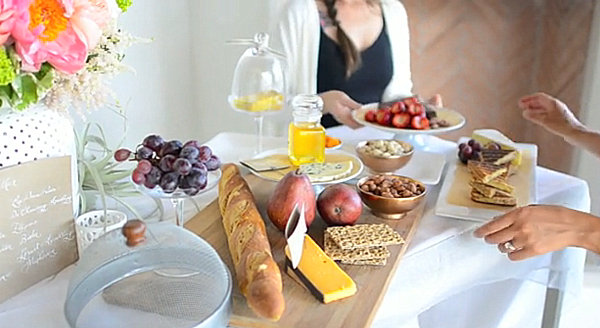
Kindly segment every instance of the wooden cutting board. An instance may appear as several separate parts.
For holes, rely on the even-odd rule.
[[[286,244],[284,236],[268,219],[266,212],[266,203],[275,186],[274,182],[267,181],[248,174],[245,178],[251,187],[266,225],[273,255],[282,272],[283,286],[286,309],[280,320],[274,323],[257,317],[247,305],[245,299],[240,291],[235,278],[232,295],[233,311],[229,325],[233,327],[317,327],[321,328],[338,327],[369,327],[372,321],[394,273],[414,234],[422,216],[426,201],[409,213],[402,220],[385,220],[376,217],[365,207],[358,223],[386,223],[400,233],[406,241],[404,245],[389,246],[390,254],[387,265],[381,267],[367,266],[339,265],[342,269],[350,275],[357,285],[358,291],[353,297],[327,304],[322,304],[311,293],[285,273],[284,263],[285,257],[283,250]],[[186,228],[202,237],[214,247],[235,277],[234,267],[227,245],[226,237],[222,224],[217,201],[216,200],[185,224]],[[309,229],[309,234],[322,248],[323,244],[323,232],[327,225],[318,216]]]

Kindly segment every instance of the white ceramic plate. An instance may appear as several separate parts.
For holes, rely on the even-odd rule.
[[[396,171],[395,174],[400,175],[407,176],[422,182],[423,183],[429,185],[435,185],[439,183],[441,178],[444,167],[446,163],[445,155],[435,153],[419,151],[415,151],[412,158],[410,160],[404,167]]]
[[[353,164],[352,170],[349,175],[332,181],[322,182],[313,182],[312,185],[323,185],[341,183],[352,179],[358,176],[363,170],[363,164],[357,156],[348,152],[341,150],[333,150],[325,152],[326,163],[329,157],[333,163],[335,162],[351,160]],[[288,172],[294,169],[294,167],[275,171],[259,172],[253,170],[249,170],[255,175],[264,179],[274,181],[278,181]],[[287,148],[279,148],[262,152],[253,158],[261,158],[274,155],[282,155],[287,156],[288,152]]]
[[[376,123],[369,122],[365,120],[365,115],[367,111],[380,108],[378,103],[365,104],[360,108],[352,112],[353,117],[355,120],[363,125],[368,126],[387,132],[398,134],[429,134],[429,135],[445,133],[459,129],[466,123],[466,119],[461,114],[454,110],[442,108],[436,109],[437,116],[441,119],[446,120],[451,126],[441,128],[424,130],[408,129],[402,129],[383,126]]]
[[[441,190],[439,194],[435,209],[435,215],[480,222],[485,222],[497,216],[505,213],[517,207],[536,203],[536,177],[537,155],[537,146],[533,144],[517,144],[517,146],[523,154],[523,159],[522,164],[517,173],[509,178],[508,182],[516,187],[515,194],[517,201],[517,206],[509,207],[496,205],[482,204],[471,200],[469,194],[466,190],[468,187],[469,179],[465,179],[464,171],[467,167],[457,159],[451,163],[445,176]],[[453,200],[449,199],[450,193],[457,189],[462,189],[459,195],[452,195]],[[462,177],[459,181],[456,177]]]

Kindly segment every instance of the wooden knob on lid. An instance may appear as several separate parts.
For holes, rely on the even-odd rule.
[[[127,221],[122,228],[122,233],[127,239],[126,244],[131,247],[136,246],[141,243],[143,243],[146,239],[145,235],[146,229],[146,225],[143,221],[138,219],[136,219]]]

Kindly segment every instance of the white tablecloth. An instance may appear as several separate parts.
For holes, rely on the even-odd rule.
[[[572,296],[578,295],[581,289],[585,252],[580,249],[568,249],[519,262],[511,262],[492,245],[485,244],[482,240],[472,237],[472,230],[479,225],[472,222],[434,216],[434,207],[439,189],[439,184],[430,188],[425,215],[407,252],[402,260],[377,313],[373,327],[419,326],[423,328],[436,327],[539,327],[546,286],[557,288]],[[0,305],[0,327],[68,327],[62,311],[68,282],[74,266],[70,266],[55,276],[44,280]],[[589,211],[590,205],[589,190],[586,182],[576,178],[538,167],[537,176],[538,202],[548,204],[558,204],[584,211]],[[234,133],[221,133],[208,142],[221,156],[224,161],[236,161],[253,156],[254,140],[252,136]],[[329,134],[342,138],[345,149],[352,151],[353,145],[361,140],[383,137],[389,139],[392,135],[368,128],[353,131],[344,127],[330,129]],[[427,139],[430,151],[446,154],[449,160],[456,156],[456,144],[433,137]],[[286,146],[286,140],[278,138],[264,138],[264,149]],[[200,204],[206,205],[216,197],[216,190],[195,198]]]

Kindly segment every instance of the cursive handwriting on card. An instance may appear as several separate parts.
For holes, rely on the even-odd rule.
[[[27,232],[21,234],[21,239],[19,245],[21,245],[25,244],[30,241],[34,239],[38,239],[42,236],[41,235],[38,231],[34,230]]]
[[[41,214],[47,212],[48,208],[47,204],[43,204],[31,207],[33,206],[26,205],[22,208],[13,209],[11,217],[11,219],[19,218],[33,214]]]
[[[4,191],[8,192],[12,187],[16,187],[16,180],[10,177],[7,178],[1,179],[0,180],[0,191]]]
[[[73,216],[70,157],[59,157],[36,161],[0,169],[0,217],[6,220],[0,219],[0,303],[44,278],[56,273],[77,259],[77,250]]]
[[[45,241],[46,245],[51,246],[60,241],[66,242],[75,240],[75,235],[74,231],[70,230],[72,231],[63,231],[55,235],[49,235],[46,239]]]
[[[22,248],[20,254],[17,258],[18,263],[22,264],[21,272],[28,273],[32,266],[34,266],[45,260],[55,257],[57,253],[56,249],[52,248],[42,248],[40,243],[36,243],[32,248]]]
[[[12,233],[15,234],[21,234],[29,230],[34,226],[37,225],[38,221],[36,220],[32,220],[34,221],[26,222],[16,222],[12,224]]]
[[[64,195],[57,196],[53,196],[50,201],[50,205],[57,206],[55,205],[66,204],[71,204],[72,202],[71,196],[70,195],[62,194]]]

